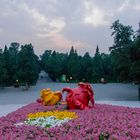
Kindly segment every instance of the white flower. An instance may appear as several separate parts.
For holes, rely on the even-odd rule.
[[[44,127],[51,127],[60,126],[64,123],[70,121],[68,120],[72,120],[68,118],[64,118],[63,120],[58,119],[53,116],[48,116],[50,117],[39,117],[35,119],[27,119],[26,122],[25,120],[23,124],[34,125]]]

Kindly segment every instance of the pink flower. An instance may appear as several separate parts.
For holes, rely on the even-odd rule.
[[[136,140],[140,139],[140,118],[139,120],[140,112],[140,108],[133,108],[123,107],[108,105],[104,105],[96,104],[96,109],[93,108],[89,110],[68,110],[76,112],[79,117],[76,119],[70,121],[62,126],[48,129],[43,128],[34,126],[25,125],[19,126],[14,125],[18,123],[25,121],[27,118],[27,114],[32,113],[53,110],[64,110],[64,105],[59,105],[56,109],[55,106],[44,106],[41,104],[36,103],[32,103],[19,109],[18,110],[8,114],[7,116],[3,117],[0,118],[0,140],[3,139],[8,139],[12,140],[19,139],[29,139],[44,140],[49,139],[70,140],[70,139],[74,140],[91,139],[98,140],[101,133],[105,136],[107,132],[109,135],[109,139],[115,138],[121,140],[127,139]]]

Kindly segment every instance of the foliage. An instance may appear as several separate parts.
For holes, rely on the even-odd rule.
[[[81,79],[82,77],[83,81],[86,81],[91,82],[92,80],[92,73],[93,61],[91,57],[88,52],[86,52],[83,57],[81,61],[82,61],[81,64],[81,68],[80,66],[81,70],[81,73],[78,75],[81,75]]]
[[[18,77],[20,81],[24,83],[33,84],[37,81],[39,70],[39,68],[37,62],[37,57],[34,53],[32,44],[27,44],[29,45],[25,45],[21,46],[21,49],[18,55]]]
[[[132,82],[130,81],[140,82],[140,35],[135,35],[131,26],[127,25],[123,25],[118,19],[112,23],[111,28],[112,32],[111,36],[113,37],[114,41],[113,45],[109,48],[110,54],[101,53],[97,44],[96,50],[94,56],[92,56],[87,52],[82,56],[78,55],[76,49],[72,46],[69,53],[61,53],[51,50],[46,50],[40,57],[40,61],[38,56],[34,54],[34,52],[32,44],[27,44],[20,46],[20,44],[15,42],[11,43],[9,47],[5,46],[4,50],[0,50],[0,84],[4,86],[13,85],[16,79],[20,80],[20,82],[33,84],[37,81],[38,74],[41,69],[45,70],[51,78],[55,81],[61,81],[62,75],[66,75],[67,82],[76,82],[80,81],[87,82],[100,82],[101,78],[105,78],[105,81],[112,82]],[[135,38],[131,37],[135,36]]]
[[[104,74],[103,63],[102,58],[99,51],[98,44],[97,46],[95,55],[93,59],[93,71],[92,75],[94,82],[99,82],[99,81],[102,77]]]
[[[17,62],[18,62],[17,58],[19,50],[19,48],[20,44],[15,42],[11,43],[11,44],[8,51],[9,53],[9,61],[10,59],[9,64],[10,69],[9,74],[11,81],[11,83],[14,83],[18,77],[17,76],[17,70],[18,72],[17,66]]]
[[[119,19],[112,24],[111,29],[113,29],[113,31],[111,35],[114,37],[114,42],[113,46],[109,48],[111,52],[110,54],[111,58],[111,63],[113,67],[113,73],[115,74],[114,76],[116,80],[117,81],[124,82],[129,81],[130,77],[129,76],[129,70],[131,65],[130,50],[131,46],[133,43],[132,37],[133,33],[132,27],[130,26],[124,26],[123,24],[119,23]]]
[[[101,78],[103,78],[107,81],[114,82],[126,82],[135,81],[139,82],[140,80],[139,67],[140,67],[139,63],[140,59],[140,38],[138,37],[133,40],[132,38],[133,32],[132,27],[130,26],[125,26],[120,23],[119,24],[119,19],[112,24],[111,29],[113,29],[112,35],[114,38],[114,43],[112,47],[110,47],[110,54],[100,53],[100,51],[98,45],[97,46],[95,54],[92,58],[88,52],[86,52],[83,56],[79,56],[73,46],[72,46],[70,51],[69,54],[60,53],[56,52],[50,53],[53,51],[48,50],[42,55],[41,59],[43,66],[45,70],[50,76],[54,81],[59,80],[60,80],[62,75],[65,74],[68,82],[86,81],[87,82],[100,82]]]
[[[6,78],[7,80],[7,72],[4,61],[4,56],[1,48],[0,50],[0,86],[5,86]]]
[[[112,24],[111,29],[113,29],[113,31],[111,35],[112,36],[114,36],[114,45],[108,49],[112,50],[110,51],[114,50],[118,50],[116,51],[121,52],[121,49],[127,45],[129,45],[132,41],[132,39],[133,31],[131,26],[124,26],[123,24],[119,23],[119,20],[117,20],[113,23]]]
[[[24,85],[27,81],[30,85],[31,84],[35,83],[38,77],[39,69],[39,58],[34,54],[33,47],[31,44],[28,44],[20,46],[20,44],[15,42],[14,42],[10,44],[9,49],[6,45],[3,52],[0,48],[0,85],[3,86],[9,86],[14,85],[17,80],[18,80],[19,83],[24,83]],[[20,47],[20,52],[19,50]]]
[[[72,45],[68,58],[67,65],[68,72],[67,70],[68,74],[67,72],[68,78],[72,77],[73,78],[68,80],[73,80],[77,81],[78,77],[78,67],[79,69],[78,65],[79,61],[78,60],[78,55],[76,49],[75,51]]]

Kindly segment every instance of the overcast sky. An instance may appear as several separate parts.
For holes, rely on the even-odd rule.
[[[136,30],[138,29],[138,23],[140,19],[140,0],[0,0],[0,47],[3,48],[5,44],[8,45],[12,42],[19,42],[20,44],[31,43],[34,45],[35,53],[39,55],[48,49],[55,50],[61,52],[69,52],[72,44],[79,54],[83,54],[88,51],[92,56],[95,52],[96,47],[98,43],[101,52],[108,53],[108,47],[112,45],[113,41],[112,37],[110,36],[112,31],[111,31],[110,27],[113,22],[118,19],[125,25],[132,25],[133,29]]]

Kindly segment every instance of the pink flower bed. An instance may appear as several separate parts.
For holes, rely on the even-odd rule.
[[[0,117],[0,140],[47,140],[45,139],[54,140],[93,140],[91,139],[97,140],[102,137],[108,137],[109,140],[140,140],[140,108],[135,108],[121,107],[108,105],[104,105],[96,104],[95,108],[87,110],[71,110],[76,112],[78,116],[78,118],[70,121],[61,126],[53,128],[44,128],[33,126],[25,125],[17,126],[15,125],[16,123],[25,121],[27,118],[26,114],[31,113],[54,110],[64,110],[65,106],[63,105],[46,107],[41,104],[37,103],[32,103],[28,105],[21,108],[16,111],[11,113],[4,117]]]

